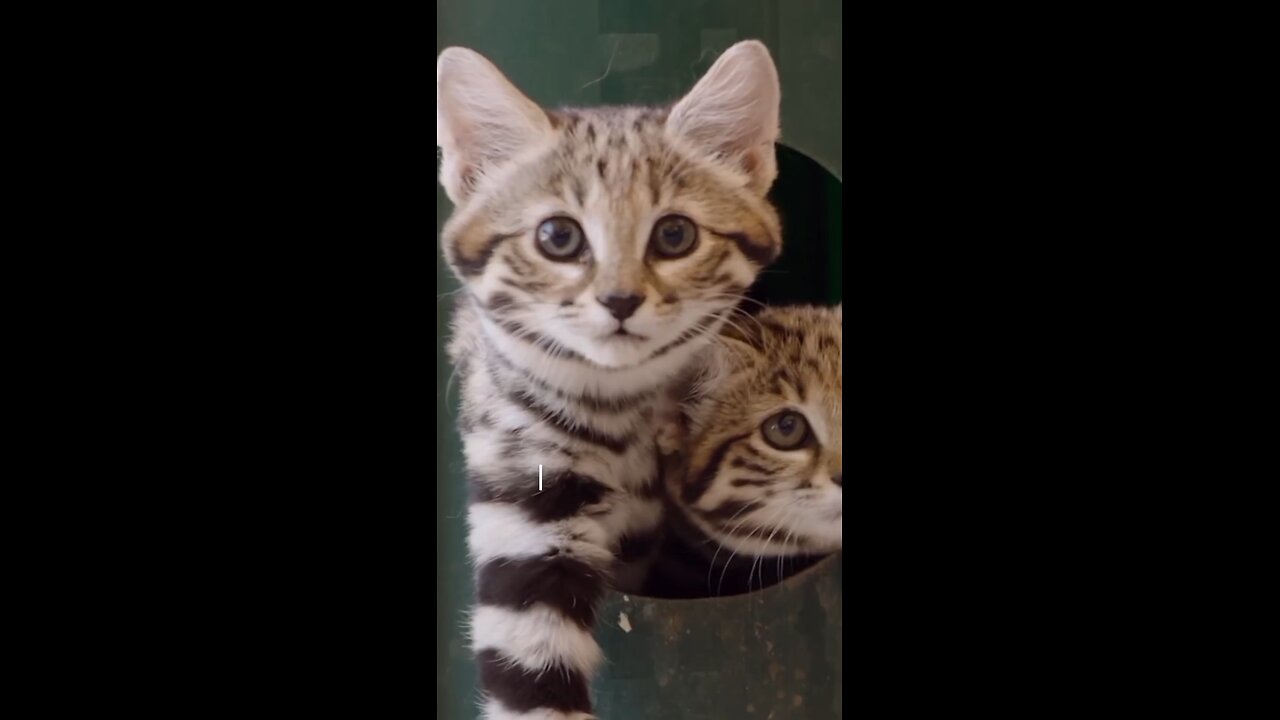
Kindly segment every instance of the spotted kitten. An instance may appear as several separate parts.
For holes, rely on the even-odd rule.
[[[656,594],[682,597],[737,593],[768,584],[817,557],[842,548],[842,307],[767,308],[753,318],[739,317],[722,334],[718,347],[708,352],[707,366],[683,402],[682,416],[665,412],[660,444],[669,461],[665,479],[670,508],[668,538],[648,590]]]
[[[472,499],[468,512],[470,555],[475,568],[476,598],[471,630],[487,717],[580,718],[591,712],[588,681],[602,658],[591,632],[599,599],[609,583],[633,589],[639,578],[626,563],[651,550],[663,510],[653,442],[653,406],[660,390],[706,346],[757,274],[781,252],[778,218],[765,196],[776,175],[779,92],[775,68],[763,44],[744,41],[726,52],[687,96],[672,107],[545,111],[526,98],[489,62],[470,50],[451,48],[440,54],[437,67],[437,143],[442,151],[441,182],[456,206],[442,233],[443,254],[465,289],[455,317],[450,355],[462,380],[460,423]]]

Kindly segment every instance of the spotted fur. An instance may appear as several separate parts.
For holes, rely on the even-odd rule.
[[[450,355],[461,377],[460,425],[470,486],[469,547],[477,576],[472,632],[486,717],[575,718],[591,713],[589,679],[602,658],[591,633],[597,605],[606,587],[635,588],[643,572],[628,564],[650,554],[663,512],[653,441],[654,407],[662,389],[707,347],[749,284],[781,252],[778,217],[764,197],[776,174],[773,145],[777,135],[777,74],[763,45],[749,41],[728,50],[688,96],[670,108],[614,108],[544,111],[522,95],[487,61],[467,49],[445,50],[437,67],[437,143],[442,151],[441,182],[457,207],[442,232],[443,253],[465,290],[454,320]],[[549,218],[570,218],[582,228],[587,248],[571,261],[554,261],[538,248],[537,228]],[[686,216],[698,229],[693,251],[674,260],[656,255],[649,240],[660,218]],[[632,313],[619,319],[605,300],[623,296],[640,300]]]
[[[739,317],[725,332],[694,387],[687,393],[680,413],[663,412],[662,450],[682,458],[669,466],[665,481],[672,514],[668,525],[679,541],[665,549],[663,558],[692,550],[692,556],[679,558],[684,567],[665,565],[662,594],[705,594],[704,581],[711,576],[710,594],[720,594],[734,558],[746,560],[744,583],[748,588],[775,568],[771,561],[780,557],[821,555],[842,548],[842,308],[797,307],[766,309],[751,318]],[[799,412],[807,422],[809,437],[795,449],[779,450],[764,439],[764,425],[783,411]],[[675,576],[693,569],[697,587]]]

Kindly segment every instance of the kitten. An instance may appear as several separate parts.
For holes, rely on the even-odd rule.
[[[776,175],[779,96],[776,70],[764,45],[751,40],[728,49],[688,95],[672,107],[544,111],[518,91],[491,63],[470,50],[451,48],[440,54],[437,67],[437,143],[442,151],[441,182],[456,207],[442,233],[443,255],[466,289],[454,319],[450,355],[461,378],[460,426],[471,495],[468,544],[475,571],[477,604],[470,623],[486,717],[581,717],[590,712],[589,678],[603,658],[591,632],[599,599],[610,582],[627,589],[636,585],[623,563],[643,556],[655,546],[662,510],[651,423],[658,392],[708,344],[758,273],[781,253],[779,220],[765,196]]]
[[[708,352],[705,366],[677,412],[665,412],[658,445],[666,457],[665,482],[669,505],[668,538],[647,590],[653,594],[683,597],[732,594],[774,582],[820,556],[842,548],[842,308],[801,307],[765,309],[754,317],[739,316],[722,334],[720,346]]]

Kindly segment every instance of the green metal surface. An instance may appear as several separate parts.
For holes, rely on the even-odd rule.
[[[450,45],[468,46],[487,56],[533,99],[548,107],[671,102],[686,92],[724,49],[738,40],[756,38],[768,45],[778,65],[783,91],[783,142],[800,153],[779,149],[780,178],[772,193],[784,219],[784,257],[762,277],[752,294],[766,302],[834,302],[842,299],[842,132],[842,10],[839,0],[437,0],[437,52]],[[609,661],[592,688],[601,718],[612,720],[826,719],[842,717],[842,555],[762,592],[732,597],[696,600],[659,600],[614,594],[606,600],[598,633]],[[436,533],[437,717],[449,720],[476,718],[475,676],[465,638],[465,622],[473,587],[465,552],[465,478],[455,420],[457,393],[444,352],[455,282],[437,250]],[[452,207],[437,184],[437,236]]]
[[[603,609],[597,633],[609,662],[595,688],[598,711],[601,718],[639,718],[699,720],[753,719],[766,720],[825,720],[842,717],[842,554],[766,590],[725,598],[669,601],[612,594]]]

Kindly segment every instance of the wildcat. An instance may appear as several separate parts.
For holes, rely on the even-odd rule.
[[[440,181],[456,208],[441,233],[444,256],[464,288],[453,322],[450,356],[462,381],[459,419],[470,491],[468,544],[477,586],[471,633],[486,717],[582,718],[591,712],[589,679],[603,657],[591,633],[598,601],[608,585],[635,588],[641,574],[628,564],[654,547],[663,508],[651,422],[658,394],[713,338],[744,292],[782,249],[778,216],[765,197],[776,176],[779,94],[776,70],[764,45],[750,40],[729,48],[686,96],[670,108],[628,107],[547,111],[520,93],[491,63],[469,49],[445,49],[437,62],[437,144],[441,151]]]
[[[665,457],[664,480],[668,502],[667,537],[647,589],[650,594],[685,597],[739,593],[774,582],[842,546],[842,306],[838,307],[767,308],[754,316],[739,315],[724,330],[716,347],[705,352],[704,364],[677,402],[663,411],[658,443]],[[682,389],[676,384],[670,392],[680,394]]]

